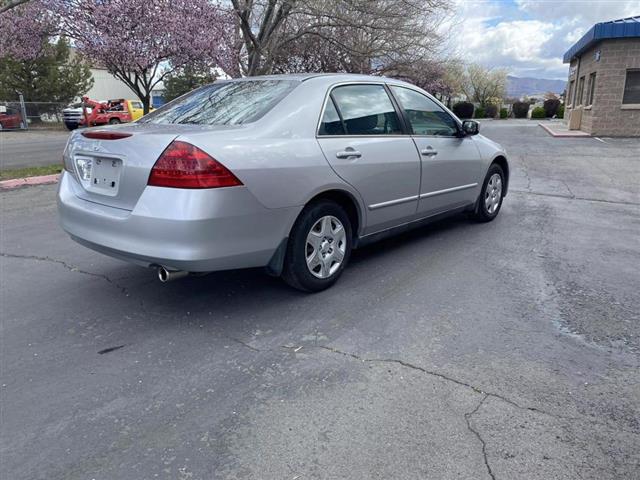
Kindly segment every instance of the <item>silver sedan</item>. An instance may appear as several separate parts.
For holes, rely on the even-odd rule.
[[[442,217],[465,211],[481,221],[492,221],[498,214],[509,182],[509,165],[502,147],[478,134],[478,123],[460,120],[432,96],[413,85],[388,78],[340,74],[313,74],[257,77],[216,82],[182,96],[132,124],[74,131],[64,152],[65,171],[59,184],[58,203],[61,224],[74,240],[99,252],[157,270],[163,282],[192,273],[260,266],[298,289],[315,292],[331,286],[343,272],[353,248]]]

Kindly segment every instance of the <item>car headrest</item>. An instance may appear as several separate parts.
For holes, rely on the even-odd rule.
[[[370,115],[368,116],[360,117],[347,120],[345,122],[349,133],[360,133],[364,134],[371,133],[378,124],[378,115]]]

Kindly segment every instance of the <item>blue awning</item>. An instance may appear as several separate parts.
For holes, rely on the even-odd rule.
[[[563,63],[568,63],[575,57],[579,55],[599,41],[607,39],[625,38],[640,37],[640,16],[635,16],[596,24],[563,55]]]

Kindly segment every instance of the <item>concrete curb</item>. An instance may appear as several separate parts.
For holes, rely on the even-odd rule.
[[[542,127],[544,130],[552,136],[558,138],[591,138],[591,135],[581,131],[577,130],[562,132],[557,132],[553,130],[545,124],[538,122],[538,126]]]
[[[0,190],[6,190],[13,189],[25,186],[40,185],[57,183],[61,174],[52,174],[50,175],[38,176],[21,178],[5,180],[0,182]]]

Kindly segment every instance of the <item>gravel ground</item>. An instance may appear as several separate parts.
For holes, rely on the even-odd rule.
[[[475,224],[461,216],[358,250],[340,282],[331,290],[310,296],[296,292],[258,270],[222,272],[160,285],[152,272],[96,254],[73,243],[57,226],[54,186],[32,187],[1,193],[1,390],[0,477],[10,479],[343,479],[640,479],[640,241],[640,139],[555,139],[531,122],[483,122],[482,132],[507,146],[513,170],[510,191],[499,217],[491,224]]]

